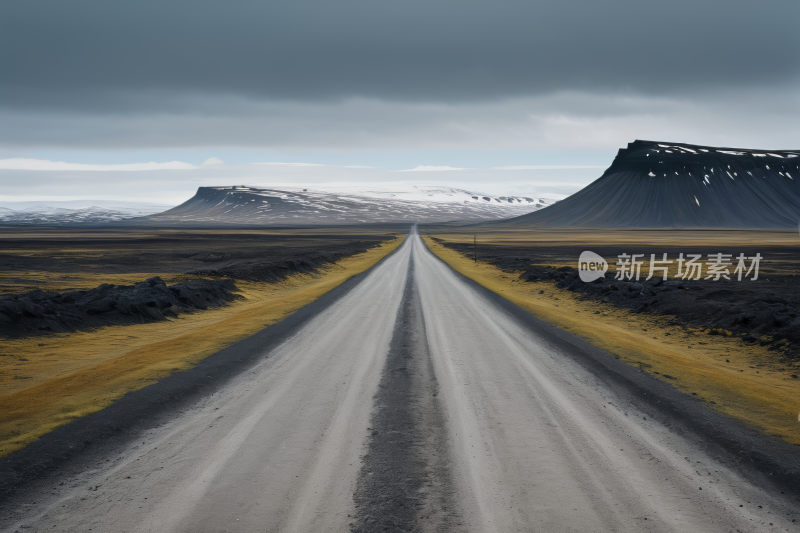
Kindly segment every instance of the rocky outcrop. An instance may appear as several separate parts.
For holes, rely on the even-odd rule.
[[[237,298],[235,284],[229,280],[194,280],[169,286],[158,276],[131,286],[119,286],[105,283],[91,290],[58,293],[35,290],[22,295],[8,295],[0,297],[0,336],[16,337],[55,332],[67,332],[90,329],[108,325],[144,323],[163,320],[167,317],[223,305]]]
[[[738,334],[746,342],[758,343],[783,352],[791,358],[800,358],[800,300],[795,290],[778,295],[778,288],[766,289],[764,282],[757,292],[752,285],[735,282],[693,281],[673,280],[665,281],[661,278],[622,281],[614,279],[612,273],[591,283],[585,283],[580,280],[577,269],[570,267],[555,268],[546,266],[528,265],[520,275],[522,281],[555,281],[558,288],[566,289],[583,295],[587,298],[608,303],[637,312],[671,315],[681,323],[697,328],[706,328],[710,334]]]

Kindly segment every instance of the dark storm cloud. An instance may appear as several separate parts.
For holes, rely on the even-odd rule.
[[[389,100],[434,101],[481,100],[542,94],[560,90],[676,94],[732,85],[773,87],[796,82],[800,60],[795,36],[800,4],[795,0],[777,0],[768,2],[675,0],[670,2],[571,0],[552,2],[510,1],[363,1],[297,0],[277,2],[159,1],[112,2],[106,1],[12,0],[0,6],[0,105],[16,108],[87,110],[155,109],[167,101],[153,95],[170,93],[233,94],[256,99],[327,100],[355,96]]]

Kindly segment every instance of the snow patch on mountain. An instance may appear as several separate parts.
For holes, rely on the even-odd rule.
[[[508,218],[529,213],[553,204],[556,200],[526,196],[496,196],[445,186],[382,185],[363,187],[353,186],[304,188],[296,187],[255,187],[249,186],[201,187],[195,196],[183,204],[166,212],[151,216],[150,220],[185,222],[257,224],[348,224],[374,222],[468,222]]]
[[[547,210],[521,216],[506,223],[521,227],[653,228],[774,229],[796,229],[800,218],[800,178],[800,151],[768,150],[705,146],[637,140],[620,150],[609,168],[593,183]]]
[[[30,205],[18,210],[0,207],[0,224],[23,225],[35,225],[39,224],[52,225],[83,223],[101,223],[117,221],[146,216],[164,210],[162,206],[143,208],[109,208],[93,206],[74,209],[44,205]]]

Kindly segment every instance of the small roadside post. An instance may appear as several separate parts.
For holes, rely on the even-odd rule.
[[[477,263],[477,251],[476,238],[476,234],[474,234],[474,261],[476,265]]]

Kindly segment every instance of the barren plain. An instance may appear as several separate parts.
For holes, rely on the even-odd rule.
[[[645,531],[662,532],[797,531],[800,465],[795,446],[770,437],[710,408],[711,402],[680,391],[672,382],[618,357],[615,345],[603,350],[570,333],[538,319],[519,305],[501,282],[490,290],[458,274],[435,254],[466,273],[462,255],[431,241],[434,255],[414,230],[392,254],[280,322],[146,388],[135,391],[108,408],[63,427],[0,462],[1,480],[39,469],[43,474],[0,504],[0,514],[9,531],[91,530],[110,531],[478,531]],[[50,468],[32,461],[32,451],[48,447],[73,454]],[[559,307],[563,298],[542,307],[556,324],[579,308]],[[654,359],[667,353],[650,352],[658,343],[635,337],[632,347]],[[511,277],[490,264],[478,263],[488,274]]]

